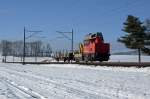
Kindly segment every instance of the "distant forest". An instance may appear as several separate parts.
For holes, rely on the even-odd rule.
[[[25,47],[25,56],[28,57],[32,57],[36,56],[41,57],[49,57],[51,55],[52,51],[52,49],[49,43],[47,44],[46,44],[41,41],[35,41],[31,42],[26,42]],[[14,41],[2,40],[0,43],[0,52],[2,55],[3,56],[12,56],[19,57],[23,56],[23,41],[19,40],[21,41]]]

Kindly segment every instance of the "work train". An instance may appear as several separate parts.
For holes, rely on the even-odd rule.
[[[85,36],[83,43],[82,45],[82,42],[79,46],[79,51],[75,51],[74,53],[70,53],[68,59],[71,60],[75,60],[76,62],[83,61],[107,61],[109,60],[110,52],[110,45],[109,43],[105,43],[103,37],[102,33],[98,32],[96,33],[89,33],[89,34]],[[67,58],[66,57],[64,61],[66,61]]]

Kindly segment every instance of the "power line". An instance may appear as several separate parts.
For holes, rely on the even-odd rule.
[[[69,40],[70,40],[72,39],[63,33],[72,33],[70,32],[65,32],[55,31],[60,34],[61,34],[61,35]]]
[[[61,34],[61,35],[69,40],[71,40],[71,51],[73,54],[74,50],[74,38],[72,37],[74,37],[73,33],[74,35],[73,30],[73,28],[71,32],[67,32],[55,31],[60,34]],[[66,35],[64,34],[71,34],[71,38]]]
[[[26,31],[29,32],[34,32],[32,34],[27,37],[26,38],[26,39],[30,38],[34,36],[38,33],[43,32],[41,31]]]
[[[26,52],[25,54],[26,49],[25,51],[26,43],[26,39],[30,38],[31,37],[40,32],[43,32],[41,31],[27,31],[25,27],[24,28],[24,40],[22,41],[24,41],[23,45],[24,43],[23,48],[23,65],[25,65],[25,60]],[[33,34],[29,35],[31,36],[26,37],[26,32],[33,32]]]

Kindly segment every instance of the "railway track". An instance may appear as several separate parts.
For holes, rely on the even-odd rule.
[[[150,67],[150,62],[140,62],[142,63],[134,62],[25,62],[25,64],[77,64],[82,65],[97,66],[108,66],[123,67]],[[18,63],[22,64],[22,62],[5,62],[8,63]]]

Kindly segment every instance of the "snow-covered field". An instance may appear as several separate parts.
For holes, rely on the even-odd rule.
[[[116,62],[138,62],[138,55],[112,55],[111,54],[110,59],[109,61]],[[141,61],[144,62],[150,62],[150,56],[141,55],[143,56],[141,56]]]
[[[137,68],[131,67],[133,68],[102,67],[93,67],[77,65],[56,65],[50,64],[52,65],[28,65],[0,63],[0,99],[149,99],[150,97],[150,69],[149,67],[145,68]]]
[[[128,68],[122,67],[100,67],[76,65],[62,65],[57,64],[45,65],[26,65],[16,64],[0,63],[0,99],[150,99],[150,67],[144,68],[138,68],[132,67]],[[122,62],[126,61],[135,62],[137,61],[138,56],[134,55],[112,55],[109,61]],[[146,62],[150,62],[150,56],[142,56],[142,61]],[[41,61],[46,60],[53,61],[52,58],[44,57],[45,58],[37,58],[37,61]],[[26,58],[26,61],[35,61],[35,58]],[[12,61],[13,58],[9,56],[6,61]],[[20,58],[15,58],[14,61],[20,61]],[[2,60],[1,56],[0,60]]]
[[[34,57],[26,57],[25,60],[27,62],[40,62],[46,60],[50,61],[54,61],[55,60],[50,57],[36,57],[38,58]],[[20,57],[7,56],[6,61],[9,62],[22,62],[24,60]],[[1,60],[5,57],[0,57],[0,61],[3,61]]]

